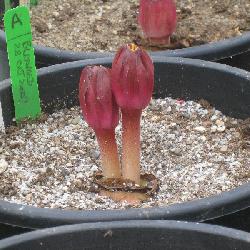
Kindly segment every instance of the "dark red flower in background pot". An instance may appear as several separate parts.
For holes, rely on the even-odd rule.
[[[142,110],[148,105],[151,100],[154,82],[154,67],[151,59],[145,51],[133,44],[122,46],[117,52],[112,64],[111,79],[112,89],[118,105],[121,109],[122,115],[122,175],[124,179],[134,180],[136,184],[140,185],[140,119]]]
[[[119,120],[119,110],[111,90],[110,75],[110,70],[102,66],[88,66],[83,69],[81,74],[79,86],[79,97],[80,105],[84,118],[91,128],[92,127],[95,132],[100,148],[103,171],[103,175],[108,178],[117,178],[121,176],[119,160],[115,138],[115,128],[118,124]]]
[[[139,14],[138,19],[139,24],[141,27],[146,38],[148,38],[152,43],[157,44],[170,44],[170,38],[171,34],[175,31],[176,27],[177,20],[176,13],[176,6],[174,0],[140,0]]]

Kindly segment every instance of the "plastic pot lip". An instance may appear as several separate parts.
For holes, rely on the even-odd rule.
[[[38,208],[33,206],[16,204],[1,200],[0,203],[0,222],[31,228],[43,228],[58,225],[88,222],[123,220],[166,219],[179,219],[193,221],[202,221],[214,218],[234,212],[238,211],[245,208],[250,207],[250,182],[241,186],[226,192],[206,198],[166,206],[147,208],[131,208],[123,210],[108,210],[104,211],[100,210],[95,211],[91,210],[78,211],[43,208]],[[152,61],[186,66],[190,65],[202,68],[208,68],[215,69],[219,71],[224,71],[231,75],[236,75],[242,78],[250,79],[250,72],[235,68],[226,65],[194,59],[174,58],[166,58],[154,57]],[[108,58],[104,58],[71,62],[40,69],[38,71],[39,76],[52,72],[57,71],[85,66],[91,64],[111,64],[112,58]],[[0,91],[10,86],[10,80],[6,80],[0,83]]]
[[[215,61],[226,58],[236,55],[241,54],[245,52],[250,51],[250,32],[244,32],[242,35],[222,40],[188,48],[179,49],[175,50],[166,50],[155,52],[149,53],[153,56],[163,56],[180,57],[197,58],[206,60]],[[37,45],[35,47],[36,55],[50,59],[62,59],[62,57],[64,61],[71,61],[85,59],[105,57],[114,55],[114,53],[108,52],[75,52],[67,50],[61,50]],[[2,46],[6,46],[5,37],[5,33],[0,29],[0,43]]]
[[[215,69],[219,71],[223,71],[229,74],[233,74],[245,78],[250,79],[250,72],[243,69],[238,68],[227,65],[209,61],[207,61],[200,59],[193,58],[171,57],[167,57],[155,55],[151,56],[153,62],[156,63],[163,63],[176,64],[188,66],[188,65],[193,66],[200,68]],[[113,59],[114,55],[111,56],[98,58],[88,59],[70,62],[65,62],[60,64],[56,64],[51,66],[45,67],[38,69],[38,74],[42,75],[47,73],[50,72],[63,70],[66,68],[76,68],[74,67],[89,65],[112,64]],[[2,82],[10,81],[11,80],[7,79]]]
[[[199,68],[215,69],[219,71],[223,71],[228,74],[232,75],[236,75],[243,78],[250,79],[250,72],[245,70],[227,65],[214,62],[206,61],[199,59],[190,58],[174,57],[155,56],[151,56],[154,63],[164,63],[175,64],[195,66]],[[92,58],[86,59],[70,62],[66,62],[45,67],[38,69],[38,76],[41,76],[45,74],[50,73],[57,71],[73,68],[80,66],[85,67],[83,66],[89,65],[112,64],[112,62],[114,55],[111,56],[98,58]],[[10,86],[10,79],[6,79],[0,82],[0,91]]]
[[[165,232],[161,230],[165,230],[182,231],[187,231],[195,233],[200,233],[210,235],[210,239],[213,236],[219,236],[227,238],[231,240],[237,240],[246,242],[250,244],[250,233],[238,230],[215,225],[204,224],[191,222],[181,221],[173,221],[164,220],[166,221],[156,220],[143,220],[139,221],[135,220],[129,221],[119,221],[105,222],[87,223],[71,225],[61,226],[39,230],[34,231],[15,236],[10,237],[6,239],[0,241],[1,248],[5,248],[13,245],[17,245],[23,242],[34,241],[38,241],[43,239],[47,237],[56,236],[67,233],[73,234],[79,232],[104,231],[124,229],[125,230],[138,229],[138,230],[142,229],[159,230],[163,233]]]
[[[247,204],[245,204],[245,208],[250,207],[250,182],[241,186],[226,192],[222,192],[221,194],[211,196],[207,198],[199,199],[182,203],[178,203],[166,206],[147,208],[131,208],[123,210],[90,210],[78,211],[57,209],[45,208],[38,208],[33,206],[17,204],[1,200],[0,203],[1,222],[35,229],[67,224],[76,224],[90,222],[104,222],[120,220],[120,221],[129,220],[153,220],[170,219],[168,220],[179,219],[197,222],[201,222],[209,218],[215,218],[222,215],[215,211],[219,210],[223,213],[229,205],[240,203],[243,200],[248,200]],[[17,218],[21,217],[21,221]]]

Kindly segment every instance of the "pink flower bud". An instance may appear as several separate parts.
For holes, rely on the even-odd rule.
[[[116,99],[117,104],[123,109],[144,109],[149,103],[151,99],[153,89],[154,81],[154,66],[151,59],[145,51],[133,44],[129,44],[124,46],[119,49],[112,63],[111,80],[112,89]]]
[[[176,27],[177,18],[176,17],[176,6],[173,0],[140,0],[140,4],[138,20],[146,38],[148,38],[152,41],[159,44],[166,44],[170,42],[170,35],[175,31]]]
[[[94,130],[103,129],[113,129],[117,126],[119,119],[119,110],[114,97],[111,90],[110,77],[110,70],[102,66],[88,66],[83,69],[81,74],[79,86],[79,100],[83,115],[86,121]]]

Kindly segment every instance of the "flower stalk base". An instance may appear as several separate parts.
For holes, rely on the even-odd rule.
[[[121,176],[121,172],[118,153],[117,146],[115,138],[115,133],[114,129],[110,130],[101,129],[99,130],[95,130],[100,149],[103,172],[103,175],[107,178],[120,178]]]

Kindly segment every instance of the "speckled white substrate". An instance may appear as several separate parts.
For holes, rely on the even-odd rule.
[[[200,104],[191,101],[185,102],[168,98],[163,100],[153,100],[147,109],[143,112],[142,121],[142,152],[141,161],[142,171],[154,173],[159,179],[161,183],[159,192],[150,200],[141,204],[141,207],[161,206],[210,196],[237,187],[250,180],[250,151],[241,147],[242,140],[238,129],[239,121],[225,116],[214,109],[203,109]],[[19,129],[12,129],[5,134],[0,132],[0,198],[12,202],[43,207],[74,209],[113,209],[130,207],[125,203],[116,203],[109,199],[87,191],[91,187],[90,176],[100,167],[99,152],[94,133],[81,118],[79,107],[68,110],[62,110],[49,116],[46,120],[35,124],[27,124]],[[121,124],[117,128],[117,137],[120,145]]]

